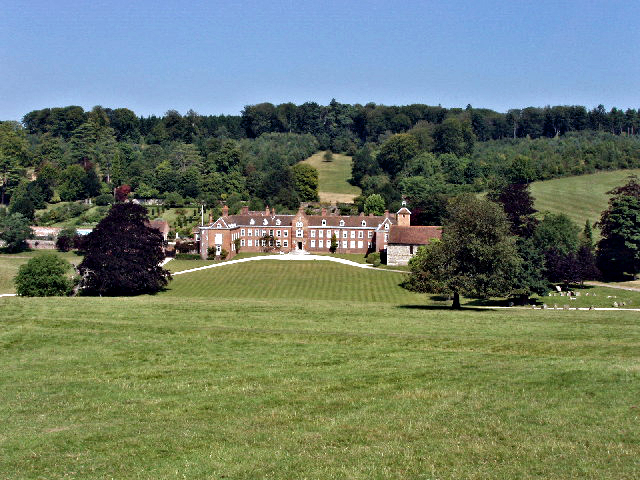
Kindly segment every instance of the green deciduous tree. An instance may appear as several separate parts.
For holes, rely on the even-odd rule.
[[[597,255],[597,261],[598,267],[604,276],[608,278],[621,278],[625,273],[633,275],[635,279],[640,269],[640,184],[637,177],[633,176],[625,185],[614,189],[608,193],[612,196],[609,201],[609,207],[602,214],[600,219],[596,225],[601,231],[602,239],[598,242]]]
[[[384,214],[385,204],[384,200],[381,195],[377,194],[372,194],[367,197],[364,204],[364,213],[367,214],[380,215]]]
[[[298,163],[291,168],[293,175],[296,191],[301,202],[302,201],[318,201],[318,171],[310,165],[305,163]]]
[[[469,123],[461,121],[456,118],[450,117],[445,120],[434,128],[433,134],[434,146],[434,151],[438,153],[452,153],[458,156],[466,155],[472,153],[475,140],[475,136]]]
[[[43,253],[29,260],[26,264],[21,266],[15,279],[16,291],[18,295],[32,297],[61,296],[68,295],[71,291],[74,282],[66,275],[71,267],[70,263],[54,254],[50,253]]]
[[[466,194],[455,198],[450,202],[443,228],[442,240],[432,242],[428,245],[419,249],[417,254],[410,261],[411,274],[404,286],[415,291],[453,294],[453,308],[460,308],[460,295],[483,298],[494,296],[506,296],[512,293],[517,285],[516,277],[521,261],[517,253],[514,237],[510,235],[510,227],[504,212],[498,204]]]
[[[379,166],[392,177],[396,175],[403,169],[410,159],[417,155],[419,150],[418,143],[415,137],[409,134],[397,134],[385,141],[381,147],[377,158]]]
[[[34,236],[30,227],[29,220],[20,213],[13,213],[0,216],[0,240],[5,241],[7,251],[12,252],[18,252],[27,249],[26,240]]]

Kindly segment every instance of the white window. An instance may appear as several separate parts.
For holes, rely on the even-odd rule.
[[[303,226],[303,222],[299,221],[297,222],[296,223],[296,227],[299,228]]]
[[[364,233],[361,229],[358,233],[358,238],[361,238],[359,239],[363,238],[363,233]]]
[[[350,232],[350,238],[356,238],[356,231],[354,230]]]
[[[279,237],[281,236],[281,230],[277,230],[276,232],[276,236]]]
[[[245,245],[245,240],[246,239],[242,238],[240,243],[241,247],[244,247]]]
[[[368,238],[372,238],[373,234],[373,233],[372,231],[368,231]]]
[[[252,247],[253,245],[253,241],[252,239],[248,239],[247,244],[247,246]]]
[[[315,238],[316,236],[316,231],[314,230],[312,230],[310,231],[311,235],[310,234],[311,238]]]
[[[262,235],[263,237],[267,235],[266,229],[265,231],[263,228],[262,233]]]
[[[276,220],[276,225],[280,225],[281,224],[281,220],[279,219]]]
[[[324,242],[323,240],[319,240],[319,248],[323,248],[324,246]]]
[[[278,238],[276,241],[276,246],[279,247],[281,246],[281,242]]]
[[[343,240],[342,242],[342,246],[344,249],[348,248],[348,242],[347,240]]]
[[[296,229],[296,237],[301,238],[303,237],[303,231],[302,229],[298,229],[297,231]]]
[[[327,232],[327,238],[330,238],[331,236],[331,229],[328,229]]]
[[[373,243],[369,242],[367,244],[369,249],[370,247],[371,249],[372,244]]]
[[[248,229],[248,236],[252,236],[252,229]]]
[[[311,240],[311,248],[315,248],[316,244],[316,241],[315,240]]]
[[[288,240],[284,240],[283,242],[283,246],[286,247],[288,247]]]
[[[250,225],[254,225],[255,224],[255,220],[253,219],[250,220]]]
[[[344,239],[348,238],[348,231],[344,230],[342,233],[343,240]]]
[[[270,228],[269,232],[269,236],[273,237],[274,235],[274,230],[271,230]]]
[[[326,226],[326,221],[324,218],[322,221],[322,226]]]
[[[356,242],[355,240],[351,240],[350,243],[350,248],[355,248]]]
[[[361,225],[361,226],[365,227],[363,226],[366,226],[366,221],[364,220],[362,220]]]
[[[389,230],[389,224],[387,224],[389,223],[385,224],[385,230]]]
[[[384,238],[385,244],[388,240],[388,235],[386,232],[384,235]]]
[[[266,219],[263,220],[263,225],[267,225],[268,224],[268,220]]]
[[[364,241],[360,240],[358,242],[358,247],[359,249],[363,248],[363,242]]]
[[[241,236],[245,236],[245,229],[241,229]]]
[[[288,230],[284,230],[283,233],[284,233],[284,237],[288,237]]]
[[[319,238],[323,238],[324,231],[323,230],[319,230],[318,233]]]
[[[235,245],[233,242],[231,245],[231,250],[234,251],[235,251]]]
[[[266,246],[266,242],[263,238],[261,241],[261,246],[264,246],[262,247]]]
[[[345,224],[344,220],[340,220],[339,224],[340,226],[344,226]]]

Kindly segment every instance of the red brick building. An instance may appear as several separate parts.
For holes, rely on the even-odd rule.
[[[230,253],[228,259],[236,254],[234,240],[239,240],[241,252],[259,252],[271,249],[276,252],[291,252],[296,251],[314,253],[330,252],[332,235],[336,237],[337,247],[336,252],[362,254],[373,251],[383,251],[387,248],[388,237],[391,226],[397,224],[396,215],[387,212],[381,216],[366,215],[352,216],[329,215],[324,208],[321,215],[306,215],[301,207],[296,215],[280,215],[268,208],[263,212],[248,211],[246,206],[239,215],[229,215],[225,205],[221,217],[207,225],[199,227],[196,240],[199,241],[200,254],[203,258],[207,257],[208,248],[213,248],[218,255],[223,249]]]

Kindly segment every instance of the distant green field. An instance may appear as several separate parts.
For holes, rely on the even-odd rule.
[[[324,202],[352,202],[354,197],[360,194],[360,188],[350,185],[347,180],[351,177],[351,169],[352,157],[340,154],[333,154],[333,162],[324,162],[323,159],[324,152],[318,152],[304,161],[317,169],[319,173],[319,188],[320,200]]]
[[[453,311],[419,306],[412,300],[398,304],[275,298],[236,299],[159,296],[131,298],[0,299],[0,419],[0,478],[101,478],[355,479],[564,479],[568,478],[637,479],[640,472],[640,429],[638,423],[640,388],[640,316],[633,312]],[[369,272],[391,278],[386,272]]]
[[[539,182],[534,182],[531,186],[531,192],[535,199],[535,206],[542,214],[547,211],[554,213],[564,213],[581,227],[588,218],[592,224],[598,220],[603,210],[607,208],[609,196],[605,193],[615,187],[625,184],[628,176],[632,174],[640,175],[640,169],[624,170],[601,172],[594,174],[562,178]]]

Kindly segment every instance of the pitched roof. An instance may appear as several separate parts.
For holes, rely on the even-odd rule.
[[[284,215],[266,216],[257,212],[251,212],[245,215],[240,214],[236,215],[229,215],[221,218],[229,225],[233,224],[245,226],[258,226],[262,225],[271,226],[291,226],[294,215]],[[280,220],[280,225],[277,224],[277,220]],[[251,224],[251,220],[253,220],[254,224]],[[264,223],[265,219],[268,223]]]
[[[307,218],[310,227],[322,225],[322,220],[326,220],[326,226],[335,227],[340,226],[340,221],[343,220],[345,227],[362,227],[362,222],[365,221],[365,227],[376,227],[385,221],[385,216],[331,216],[309,215],[305,217]],[[389,220],[392,224],[395,223],[395,218],[389,215]]]
[[[392,225],[389,234],[388,244],[417,245],[425,245],[429,243],[431,239],[437,238],[437,239],[441,238],[442,232],[442,227],[438,226],[402,226]]]

